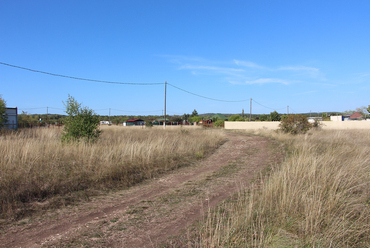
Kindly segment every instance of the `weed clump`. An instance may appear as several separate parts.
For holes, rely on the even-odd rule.
[[[312,126],[308,121],[307,116],[299,114],[292,114],[294,115],[283,116],[279,125],[281,131],[285,133],[296,134],[303,134],[307,132]]]

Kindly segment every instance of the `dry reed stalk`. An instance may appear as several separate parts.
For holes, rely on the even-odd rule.
[[[81,190],[91,189],[99,189],[130,186],[147,178],[151,178],[161,173],[190,163],[219,146],[224,139],[221,133],[215,131],[199,129],[182,132],[178,129],[165,130],[153,129],[126,129],[122,127],[106,127],[98,142],[92,144],[83,142],[64,144],[60,143],[61,130],[44,128],[36,129],[27,129],[6,135],[0,136],[0,191],[1,216],[15,217],[17,214],[15,210],[24,208],[30,201],[41,201],[54,195],[62,195]]]
[[[209,218],[204,229],[208,231],[208,243],[213,247],[329,247],[370,247],[370,241],[370,169],[370,133],[366,131],[318,131],[304,135],[294,136],[272,132],[262,134],[284,142],[290,146],[291,153],[280,168],[275,168],[259,190],[253,189],[247,194],[241,195],[235,204],[225,204],[213,213]]]

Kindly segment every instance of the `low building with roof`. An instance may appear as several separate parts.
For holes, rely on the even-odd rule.
[[[349,118],[349,120],[363,120],[364,118],[360,113],[356,112],[352,114]]]
[[[145,121],[141,119],[129,119],[131,120],[127,120],[126,122],[123,122],[123,126],[140,126],[145,125]]]
[[[214,120],[228,120],[228,118],[222,114],[218,113],[214,115],[213,115],[211,119]]]

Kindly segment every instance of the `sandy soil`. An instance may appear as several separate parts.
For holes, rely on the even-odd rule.
[[[247,187],[267,166],[281,163],[284,155],[282,147],[273,141],[265,138],[230,132],[224,132],[229,140],[210,156],[189,167],[183,168],[133,187],[129,189],[115,192],[93,198],[76,206],[70,206],[56,211],[50,212],[39,218],[22,220],[15,224],[6,226],[1,232],[0,247],[156,247],[165,243],[168,238],[178,235],[187,227],[201,218],[208,210],[235,193],[242,187]]]

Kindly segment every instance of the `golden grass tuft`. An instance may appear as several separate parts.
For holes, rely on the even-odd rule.
[[[1,217],[6,218],[14,218],[21,217],[28,203],[35,201],[43,201],[51,196],[68,194],[78,191],[92,189],[110,189],[127,187],[146,179],[151,178],[159,174],[191,163],[199,158],[199,154],[206,154],[218,147],[224,139],[223,135],[217,131],[198,129],[190,129],[186,132],[181,132],[180,128],[174,129],[146,129],[115,127],[103,127],[103,133],[97,143],[90,144],[85,142],[80,142],[69,144],[64,144],[60,142],[61,129],[46,128],[26,129],[0,136],[0,191]]]
[[[236,201],[231,203],[225,203],[208,216],[206,223],[200,231],[199,244],[203,247],[370,247],[370,131],[363,131],[319,131],[297,136],[265,131],[259,134],[279,140],[287,144],[289,151],[288,156],[281,166],[274,168],[270,175],[259,185],[254,185],[250,190],[240,193]]]

